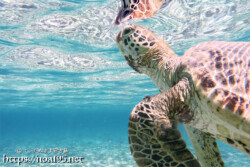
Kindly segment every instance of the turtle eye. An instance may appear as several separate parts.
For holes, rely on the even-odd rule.
[[[139,0],[134,0],[134,3],[138,4],[139,2]]]
[[[124,30],[123,35],[125,35],[131,32],[133,30],[129,28],[129,29]]]
[[[129,15],[134,11],[132,10],[127,10],[123,13],[123,17],[127,17]]]

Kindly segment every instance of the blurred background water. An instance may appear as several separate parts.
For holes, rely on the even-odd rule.
[[[112,26],[121,2],[117,0],[0,0],[0,157],[0,166],[18,166],[14,164],[3,163],[3,154],[10,156],[32,156],[34,153],[26,153],[25,149],[31,150],[38,149],[68,149],[67,156],[81,156],[85,158],[83,164],[74,164],[70,166],[111,167],[129,167],[136,166],[130,154],[127,137],[127,124],[130,113],[135,105],[148,95],[160,93],[149,78],[133,71],[126,63],[119,52],[115,43],[115,37],[119,29]],[[173,0],[166,5],[153,18],[135,23],[149,28],[161,37],[180,55],[187,49],[194,45],[203,41],[219,40],[234,41],[250,41],[250,2],[246,0]],[[232,167],[247,167],[250,162],[250,158],[236,150],[220,142],[222,156],[227,166]],[[49,156],[60,155],[59,153],[35,153],[41,156]],[[181,125],[180,126],[190,149],[193,150]],[[16,152],[17,147],[22,149],[22,155]],[[50,164],[50,166],[69,166],[62,164]],[[34,164],[34,166],[48,166],[48,164]],[[22,164],[22,166],[30,166],[30,164]]]

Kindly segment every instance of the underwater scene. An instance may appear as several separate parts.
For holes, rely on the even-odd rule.
[[[0,0],[0,158],[0,167],[24,166],[85,167],[137,167],[136,163],[130,151],[128,136],[128,124],[131,111],[144,97],[159,94],[159,90],[148,76],[138,73],[130,67],[122,55],[116,44],[116,37],[120,30],[127,24],[116,26],[114,24],[122,2],[118,0]],[[181,57],[187,49],[197,44],[207,41],[239,41],[250,42],[250,0],[172,0],[163,4],[161,8],[152,18],[141,20],[132,20],[128,24],[135,24],[149,29],[160,37]],[[226,167],[248,167],[250,163],[250,157],[229,145],[217,140],[221,155]],[[40,157],[54,157],[54,156],[71,158],[71,163],[53,163],[53,158],[46,160]],[[194,154],[194,150],[182,124],[178,126],[189,149]],[[22,161],[18,161],[18,157],[23,157]],[[35,161],[40,158],[40,162]],[[173,164],[169,166],[177,166]]]

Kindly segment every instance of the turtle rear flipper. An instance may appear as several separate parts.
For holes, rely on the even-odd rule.
[[[183,124],[188,134],[189,138],[191,141],[195,151],[195,153],[200,163],[203,167],[225,167],[224,163],[221,157],[219,149],[217,145],[216,139],[211,136],[210,134],[203,132],[188,125]]]

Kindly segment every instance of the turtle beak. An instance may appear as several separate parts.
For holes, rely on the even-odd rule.
[[[130,9],[127,9],[121,8],[116,18],[115,22],[115,26],[120,26],[121,24],[130,20],[134,20],[133,19],[134,10]]]
[[[116,37],[116,39],[117,45],[119,49],[122,54],[123,56],[125,52],[123,47],[122,40],[122,30],[121,30]]]
[[[117,36],[116,38],[116,42],[119,43],[120,43],[120,42],[122,39],[122,31],[120,31]]]
[[[116,18],[115,22],[115,26],[119,26],[121,24],[121,20],[122,10],[120,10]]]

